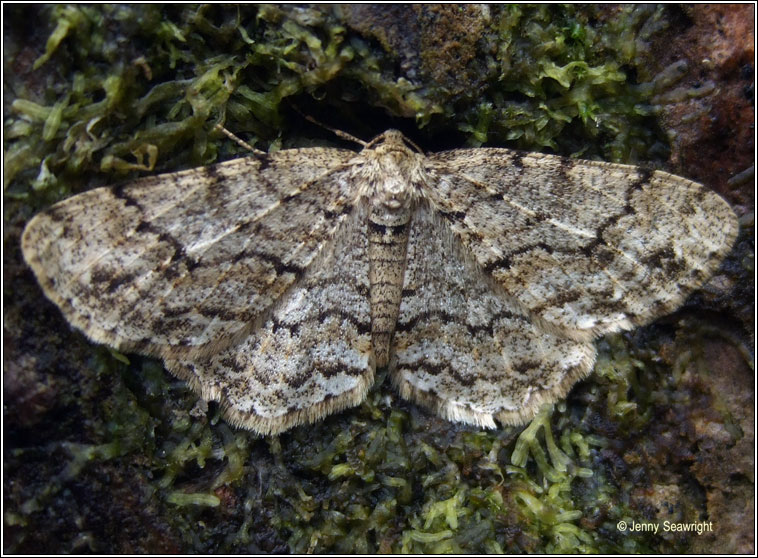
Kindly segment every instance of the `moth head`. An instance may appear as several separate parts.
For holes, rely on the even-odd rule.
[[[379,154],[383,154],[396,152],[408,155],[415,153],[423,153],[421,149],[402,134],[399,130],[389,129],[375,138],[365,146],[366,148],[375,150]]]

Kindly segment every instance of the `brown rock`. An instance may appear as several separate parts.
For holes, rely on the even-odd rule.
[[[676,62],[683,60],[687,63],[687,74],[674,86],[683,93],[680,99],[663,105],[662,126],[672,133],[670,166],[674,172],[686,172],[687,176],[700,181],[725,195],[730,201],[754,208],[752,180],[734,192],[726,183],[729,179],[752,166],[754,159],[754,38],[753,16],[754,4],[699,4],[683,8],[689,21],[681,24],[671,32],[659,34],[651,50],[650,71],[652,76]]]

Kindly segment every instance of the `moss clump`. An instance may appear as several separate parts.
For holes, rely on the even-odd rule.
[[[459,128],[471,134],[469,144],[510,141],[525,149],[547,148],[566,154],[576,153],[586,157],[600,155],[607,160],[633,162],[642,157],[659,156],[665,147],[656,136],[655,127],[645,120],[654,112],[649,102],[650,88],[640,87],[630,81],[639,56],[636,32],[657,22],[665,25],[662,9],[622,6],[610,17],[602,11],[570,5],[557,10],[550,6],[504,6],[497,23],[499,37],[494,63],[499,72],[485,94],[472,99],[466,111],[467,124],[459,124]],[[598,26],[599,17],[608,18]]]

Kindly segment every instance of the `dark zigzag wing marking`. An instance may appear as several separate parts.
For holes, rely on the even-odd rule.
[[[409,294],[402,301],[394,341],[394,368],[390,370],[392,380],[402,395],[430,408],[446,418],[494,428],[496,418],[505,423],[519,423],[533,415],[542,403],[564,395],[575,381],[588,373],[594,361],[595,351],[593,345],[561,338],[544,331],[513,307],[504,294],[495,289],[473,262],[467,263],[459,243],[452,235],[443,219],[433,216],[434,211],[422,203],[414,215],[408,249],[408,259],[404,286]]]
[[[578,340],[591,339],[608,332],[629,329],[672,311],[710,275],[731,246],[738,230],[735,216],[724,200],[694,182],[662,172],[615,164],[573,160],[542,154],[524,154],[502,149],[459,150],[430,156],[426,168],[430,175],[430,187],[424,194],[481,267],[516,300],[521,309],[549,329]]]
[[[35,271],[47,295],[62,308],[68,320],[96,341],[163,357],[200,349],[211,343],[215,349],[234,340],[299,277],[342,219],[350,212],[356,195],[346,177],[346,163],[356,154],[346,151],[314,148],[304,157],[295,150],[266,156],[268,163],[262,171],[260,157],[241,159],[203,168],[143,179],[111,188],[102,188],[65,200],[34,218],[25,231],[23,243],[25,257]],[[225,313],[211,313],[223,305]],[[281,199],[289,199],[284,209]]]
[[[359,206],[343,223],[325,254],[307,270],[302,280],[281,298],[264,324],[237,344],[209,357],[178,361],[166,360],[167,368],[188,381],[207,399],[220,401],[230,421],[265,434],[275,434],[302,422],[312,422],[330,413],[360,403],[373,381],[375,366],[372,352],[365,209]]]

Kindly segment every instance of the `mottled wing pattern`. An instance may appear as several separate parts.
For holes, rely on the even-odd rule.
[[[329,414],[360,403],[374,380],[375,365],[371,343],[371,316],[370,312],[365,208],[357,207],[300,282],[282,297],[263,326],[238,344],[210,357],[184,361],[165,360],[167,368],[190,383],[205,399],[220,401],[230,422],[265,434],[275,434],[304,422],[312,422]]]
[[[564,396],[573,384],[591,370],[596,357],[593,343],[574,341],[548,333],[529,320],[508,299],[499,287],[488,279],[471,259],[466,257],[458,239],[453,236],[444,220],[422,203],[413,216],[402,301],[394,339],[395,358],[391,365],[391,378],[403,397],[415,400],[446,418],[491,427],[495,427],[494,418],[508,424],[522,423],[532,417],[542,403]]]
[[[306,156],[299,149],[235,160],[207,167],[142,179],[119,187],[101,188],[65,200],[36,216],[27,226],[22,239],[23,252],[47,296],[61,308],[66,318],[95,341],[152,355],[176,358],[209,354],[236,343],[262,322],[268,309],[302,275],[351,210],[356,196],[347,177],[350,171],[347,163],[355,154],[349,151],[316,148],[307,150]]]
[[[88,192],[61,202],[31,220],[22,237],[23,252],[47,296],[61,308],[67,320],[97,342],[164,358],[167,368],[190,383],[204,398],[221,402],[231,422],[269,435],[361,402],[372,383],[376,366],[389,361],[390,376],[402,395],[427,406],[446,418],[492,427],[495,420],[516,424],[530,419],[542,403],[556,401],[591,370],[596,355],[592,340],[606,333],[634,327],[673,310],[714,272],[737,236],[737,218],[723,199],[694,182],[658,171],[498,149],[457,150],[426,157],[409,149],[401,133],[391,130],[371,141],[361,153],[315,148],[261,155]]]
[[[424,164],[431,184],[424,194],[484,271],[495,279],[530,317],[547,329],[577,340],[589,340],[609,332],[630,329],[674,310],[713,273],[734,242],[738,227],[735,215],[724,200],[701,185],[667,173],[618,164],[570,160],[566,158],[500,149],[455,150],[430,155]]]

